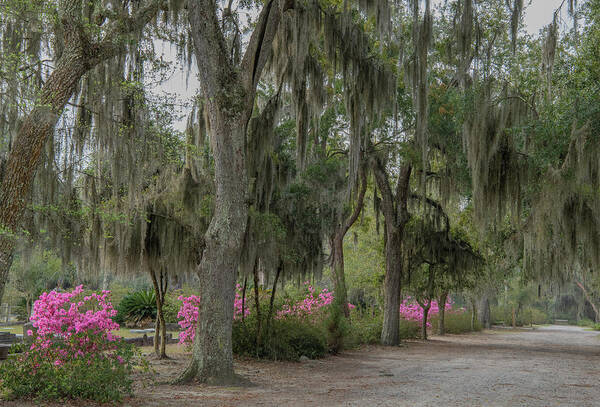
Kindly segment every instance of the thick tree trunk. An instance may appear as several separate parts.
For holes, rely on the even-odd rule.
[[[213,131],[211,142],[215,151],[216,195],[215,212],[205,237],[206,245],[200,267],[201,283],[201,303],[191,362],[180,378],[179,382],[187,382],[195,378],[202,382],[217,384],[229,384],[239,382],[233,371],[232,345],[231,341],[235,292],[235,281],[237,273],[239,257],[246,227],[248,209],[246,199],[247,184],[244,157],[244,141],[245,128],[224,126],[214,120],[210,123]],[[222,149],[221,145],[231,147]]]
[[[394,346],[399,344],[399,315],[402,269],[401,235],[397,229],[390,231],[386,226],[386,242],[385,246],[386,270],[384,281],[384,316],[381,337],[381,342],[383,345]]]
[[[232,351],[232,330],[236,275],[248,218],[248,187],[246,153],[246,130],[254,106],[256,89],[263,69],[270,57],[273,39],[277,30],[282,12],[288,7],[281,7],[278,0],[268,0],[261,11],[240,66],[233,66],[222,31],[216,3],[208,0],[193,0],[188,2],[188,17],[203,94],[207,104],[210,127],[210,140],[214,161],[215,183],[215,212],[205,236],[205,247],[200,267],[202,305],[200,307],[191,363],[177,381],[186,382],[194,379],[213,384],[237,383],[240,379],[234,374]]]
[[[438,334],[441,336],[445,335],[445,307],[447,299],[448,293],[444,292],[446,293],[441,294],[439,298],[438,305],[439,310],[438,321]]]

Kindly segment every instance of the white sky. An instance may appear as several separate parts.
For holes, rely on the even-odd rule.
[[[563,0],[526,0],[525,5],[524,18],[525,30],[530,34],[534,35],[538,34],[540,29],[549,24],[552,20],[554,11],[559,7]],[[189,101],[195,94],[198,88],[198,83],[196,79],[196,69],[193,67],[193,72],[189,73],[189,79],[186,84],[186,73],[182,70],[176,70],[171,78],[160,86],[156,91],[164,91],[177,93],[180,104]],[[167,47],[163,49],[165,60],[174,59],[174,52]],[[175,124],[175,128],[181,130],[185,130],[186,121],[183,120]],[[564,19],[566,15],[566,10],[563,10],[562,17]],[[186,114],[187,112],[182,109],[181,113]],[[435,2],[443,0],[432,0]]]

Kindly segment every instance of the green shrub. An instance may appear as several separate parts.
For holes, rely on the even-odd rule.
[[[544,324],[550,322],[549,316],[543,311],[534,307],[529,306],[520,309],[516,316],[516,326],[523,326],[533,324]],[[512,307],[507,305],[502,305],[500,306],[492,307],[491,313],[493,323],[497,323],[502,320],[506,326],[512,326]]]
[[[597,331],[600,331],[600,323],[597,323],[593,324],[592,328]]]
[[[291,316],[280,319],[273,319],[269,327],[267,327],[266,321],[262,321],[261,328],[260,343],[257,348],[257,318],[253,314],[242,321],[234,321],[233,328],[233,351],[237,354],[276,360],[298,360],[302,355],[312,359],[324,356],[328,352],[327,339],[327,333],[322,324],[315,325],[305,318]]]
[[[400,330],[400,340],[407,339],[415,339],[421,337],[421,325],[418,321],[406,320],[400,317],[399,331]]]
[[[591,320],[586,318],[584,318],[577,321],[577,325],[583,327],[594,327],[595,323]]]
[[[377,312],[372,309],[362,310],[358,310],[352,311],[350,326],[347,341],[352,346],[357,346],[367,344],[379,344],[381,340],[381,335],[383,323],[383,316],[381,312]],[[416,321],[411,321],[400,318],[399,325],[399,336],[400,340],[415,339],[420,337],[420,324]]]
[[[176,323],[180,321],[177,315],[181,306],[182,306],[182,302],[177,298],[182,294],[182,290],[175,290],[167,293],[163,307],[163,312],[166,323]]]
[[[481,326],[478,320],[475,321],[474,329],[471,328],[471,312],[450,312],[446,311],[444,321],[445,329],[445,333],[452,334],[460,334],[475,331],[481,330]],[[439,316],[437,315],[430,320],[434,329],[434,333],[438,331],[438,320]]]
[[[9,349],[9,354],[13,354],[20,353],[27,351],[29,349],[29,345],[28,345],[24,342],[16,342],[12,344],[11,345]]]
[[[8,397],[16,399],[33,398],[42,400],[73,399],[93,400],[102,402],[115,401],[120,401],[123,394],[131,394],[131,384],[132,360],[136,352],[134,346],[120,341],[113,357],[97,357],[97,355],[86,355],[79,358],[72,358],[60,365],[56,365],[53,359],[42,357],[34,352],[26,352],[15,358],[6,361],[0,365],[1,388]]]
[[[327,342],[330,353],[336,354],[340,352],[344,349],[344,340],[348,333],[348,322],[344,315],[341,304],[336,300],[327,307],[327,317],[325,321],[325,326],[327,330]]]
[[[349,337],[347,341],[354,346],[365,344],[380,344],[382,327],[382,317],[381,313],[376,313],[371,310],[360,311],[356,310],[352,312],[351,319],[351,326],[349,330]]]
[[[156,317],[157,308],[156,307],[156,299],[154,291],[148,291],[139,291],[126,295],[122,300],[117,307],[117,314],[114,318],[115,321],[121,325],[128,322],[132,323],[136,325],[145,320],[154,320]]]

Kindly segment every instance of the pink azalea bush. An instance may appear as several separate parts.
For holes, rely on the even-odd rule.
[[[424,314],[423,309],[416,301],[411,299],[411,297],[407,297],[401,304],[399,310],[401,318],[411,321],[422,323]],[[431,317],[437,315],[439,312],[439,306],[436,300],[431,301],[431,306],[428,313],[428,319],[426,323],[429,328],[432,324],[429,321]],[[449,296],[445,306],[445,311],[452,311],[452,302]]]
[[[99,294],[83,295],[83,286],[78,286],[73,291],[64,293],[53,291],[42,294],[34,304],[31,320],[37,332],[29,349],[11,362],[1,365],[0,376],[3,386],[11,391],[15,397],[68,398],[92,399],[102,401],[119,400],[123,392],[129,392],[131,383],[128,377],[132,369],[131,362],[134,354],[133,349],[110,332],[120,328],[111,318],[117,314],[110,301],[110,291],[103,291]],[[25,335],[32,336],[34,332],[28,331]]]
[[[307,290],[303,299],[300,300],[293,304],[284,304],[281,310],[277,314],[277,318],[283,318],[289,316],[305,317],[311,315],[320,315],[325,308],[333,303],[335,298],[334,292],[324,289],[317,294],[316,289],[307,280],[304,284]],[[356,306],[348,302],[348,307],[351,311],[356,308]]]
[[[307,287],[307,292],[304,298],[293,304],[284,304],[281,310],[277,314],[277,318],[282,318],[288,316],[297,316],[304,317],[318,313],[325,307],[333,303],[334,299],[334,293],[324,289],[317,294],[315,288],[307,281],[304,283]]]
[[[178,323],[182,330],[179,335],[179,344],[189,344],[193,343],[198,319],[198,314],[201,301],[199,296],[192,295],[188,297],[180,296],[178,298],[182,303],[177,315],[180,320]],[[241,286],[237,283],[234,304],[234,319],[240,319],[243,313],[246,318],[250,313],[249,307],[242,302]]]

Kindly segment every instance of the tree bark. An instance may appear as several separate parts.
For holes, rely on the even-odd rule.
[[[477,318],[477,310],[476,301],[472,298],[470,299],[471,307],[471,330],[474,331],[475,329]]]
[[[383,165],[377,157],[371,157],[370,161],[378,188],[382,196],[382,209],[385,221],[385,250],[386,264],[384,284],[384,317],[381,338],[382,345],[394,346],[399,344],[399,317],[400,295],[403,262],[402,255],[402,239],[405,226],[409,219],[407,204],[409,189],[409,184],[412,168],[410,164],[405,164],[401,167],[396,188],[396,194],[392,193],[387,174]]]
[[[240,66],[233,66],[220,25],[216,3],[209,0],[191,0],[188,4],[188,16],[203,95],[206,101],[210,126],[210,145],[213,153],[216,191],[215,198],[215,210],[205,237],[206,244],[199,270],[202,283],[201,290],[202,305],[200,309],[191,362],[176,382],[182,383],[194,380],[214,384],[226,384],[239,383],[240,379],[234,374],[232,351],[232,330],[236,275],[248,217],[248,190],[246,152],[246,136],[247,126],[253,110],[256,88],[263,69],[271,54],[272,42],[278,27],[282,11],[286,7],[280,7],[279,0],[268,0],[261,11]]]
[[[431,299],[427,305],[421,308],[423,308],[422,332],[422,339],[426,340],[428,339],[427,334],[427,323],[428,315],[431,305]]]
[[[514,306],[512,306],[512,327],[513,329],[516,328],[516,310]]]
[[[245,276],[244,279],[243,289],[242,298],[242,313],[241,317],[242,319],[242,323],[245,319],[246,298],[247,282],[247,276]]]
[[[281,262],[277,268],[270,299],[269,308],[266,324],[267,322],[266,333],[267,337],[270,337],[271,333],[272,320],[273,316],[274,304],[275,297],[277,285],[282,269],[282,265]]]
[[[331,256],[331,267],[336,301],[342,308],[343,313],[346,318],[350,318],[350,311],[348,306],[347,289],[345,279],[343,243],[345,235],[356,221],[364,205],[364,198],[367,186],[367,176],[366,171],[363,167],[361,170],[361,185],[355,208],[349,218],[338,224],[334,232],[330,238]]]
[[[258,267],[258,258],[256,258],[255,263],[253,270],[254,288],[254,296],[257,322],[256,331],[255,346],[258,356],[258,352],[261,341],[262,320],[260,306],[259,288]]]
[[[402,269],[401,234],[397,229],[390,231],[386,229],[385,256],[386,258],[384,284],[384,317],[381,338],[381,344],[389,346],[395,346],[399,344],[399,315]]]
[[[157,308],[157,314],[155,323],[154,344],[154,348],[157,358],[162,359],[168,358],[166,354],[166,322],[165,322],[163,306],[165,301],[168,284],[168,280],[166,274],[161,270],[158,277],[153,269],[151,269],[150,273],[154,288]],[[160,347],[159,344],[159,338],[160,340]]]
[[[268,318],[268,322],[269,324],[273,316],[274,305],[274,301],[276,292],[276,289],[279,277],[282,270],[282,264],[280,264],[277,269],[273,285],[270,301],[269,305]]]
[[[596,306],[593,302],[590,295],[581,282],[577,281],[576,284],[582,291],[586,299],[591,306],[595,313],[595,321],[597,324],[600,320],[600,315],[598,310]]]
[[[478,310],[478,318],[482,328],[487,329],[491,327],[489,298],[485,294],[480,303]]]
[[[439,312],[438,319],[438,334],[441,336],[445,335],[445,306],[447,299],[448,294],[449,293],[445,292],[440,295],[438,303]]]

